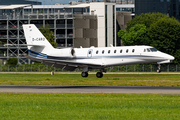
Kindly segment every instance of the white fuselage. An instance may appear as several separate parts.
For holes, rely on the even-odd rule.
[[[93,47],[87,48],[73,48],[74,52],[73,56],[71,52],[72,50],[72,48],[60,49],[56,49],[43,54],[47,54],[47,56],[51,56],[46,58],[49,59],[54,59],[58,64],[58,60],[60,62],[65,61],[69,63],[69,64],[73,63],[73,64],[77,63],[79,65],[92,65],[104,67],[115,66],[122,65],[137,64],[148,63],[157,62],[161,62],[165,61],[165,63],[167,63],[174,59],[174,57],[165,53],[158,51],[152,51],[149,49],[152,48],[151,46],[124,46],[122,47],[107,47],[97,48]],[[149,51],[146,49],[148,49],[151,51]]]

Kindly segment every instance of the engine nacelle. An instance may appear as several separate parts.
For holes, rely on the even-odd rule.
[[[71,56],[74,57],[75,55],[75,51],[73,47],[71,50]]]
[[[58,55],[62,56],[60,57],[65,57],[70,58],[75,57],[75,52],[74,48],[64,48],[66,49],[61,49],[59,53],[58,51]],[[56,54],[57,54],[57,53],[56,52]]]

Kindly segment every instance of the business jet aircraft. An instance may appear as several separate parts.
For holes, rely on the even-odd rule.
[[[104,47],[98,48],[94,47],[86,48],[73,48],[55,49],[42,34],[34,24],[26,24],[28,25],[23,25],[23,28],[28,47],[29,55],[27,56],[26,57],[35,61],[38,61],[44,64],[49,65],[67,70],[72,71],[78,68],[83,70],[82,74],[82,77],[87,77],[88,75],[88,71],[96,69],[100,69],[100,72],[97,72],[96,76],[99,78],[103,77],[103,72],[106,72],[105,68],[107,68],[111,66],[115,66],[126,65],[137,64],[148,63],[157,62],[159,65],[165,63],[170,63],[173,59],[174,61],[174,57],[165,53],[161,52],[150,46],[134,46],[108,47]],[[158,70],[160,73],[160,66]]]

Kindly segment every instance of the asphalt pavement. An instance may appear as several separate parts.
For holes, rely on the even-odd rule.
[[[180,87],[159,87],[141,86],[86,86],[82,85],[78,86],[64,85],[66,86],[58,85],[20,85],[0,85],[0,93],[72,93],[91,94],[105,93],[110,94],[180,94]]]

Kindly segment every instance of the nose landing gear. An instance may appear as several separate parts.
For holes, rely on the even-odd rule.
[[[158,73],[160,73],[161,72],[160,67],[162,65],[158,64],[157,74]]]

